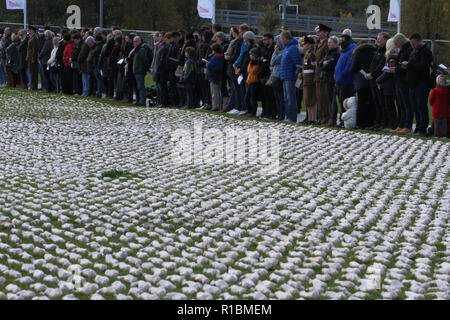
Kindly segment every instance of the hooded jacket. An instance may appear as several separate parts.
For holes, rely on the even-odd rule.
[[[355,43],[351,43],[346,49],[342,51],[336,66],[335,70],[336,84],[340,85],[349,84],[353,84],[355,80],[355,76],[350,70],[352,63],[352,56],[353,52],[357,46]]]
[[[433,118],[438,119],[446,119],[450,116],[449,111],[450,102],[449,98],[450,98],[449,88],[445,88],[437,87],[432,92],[430,96],[429,101],[432,107],[432,114]]]
[[[301,58],[300,51],[298,47],[298,39],[293,39],[288,43],[286,44],[284,49],[280,67],[280,80],[285,81],[294,81],[298,78],[296,74],[298,64],[301,65]]]
[[[353,53],[352,58],[352,65],[349,71],[356,75],[355,80],[355,91],[366,88],[370,88],[370,82],[364,78],[364,75],[359,71],[364,70],[364,72],[369,73],[369,69],[376,51],[376,47],[369,43],[364,43],[358,46],[357,46]]]

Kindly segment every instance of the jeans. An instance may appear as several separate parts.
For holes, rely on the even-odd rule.
[[[284,98],[286,112],[286,116],[288,121],[297,123],[297,116],[298,112],[297,101],[295,83],[296,81],[285,80],[284,82],[283,80]]]
[[[222,86],[222,82],[221,81],[214,83],[215,82],[210,82],[210,88],[212,96],[212,109],[215,111],[219,111],[221,110],[223,105]]]
[[[136,82],[137,82],[138,94],[138,105],[141,106],[146,106],[146,97],[145,78],[145,74],[135,74]]]
[[[384,117],[383,113],[384,109],[384,100],[380,90],[376,87],[372,87],[371,90],[374,105],[375,109],[375,124],[378,125],[382,125],[383,119]]]
[[[90,78],[91,78],[90,74],[84,73],[82,75],[83,94],[83,96],[89,96],[90,94]]]
[[[409,90],[410,100],[411,104],[416,117],[417,131],[425,135],[427,129],[429,125],[429,119],[428,100],[430,89],[429,85],[425,82],[421,82],[416,88]]]
[[[2,59],[0,59],[0,84],[5,84],[6,82],[6,77]]]
[[[396,94],[399,111],[399,128],[403,129],[407,129],[411,130],[413,122],[413,113],[412,106],[410,101],[408,85],[405,82],[399,81],[396,84]]]
[[[97,86],[97,93],[99,94],[103,94],[104,86],[103,88],[104,82],[103,84],[103,79],[99,71],[95,69],[94,74],[96,80]]]
[[[435,118],[434,121],[435,128],[434,129],[434,136],[437,138],[441,138],[439,137],[446,138],[447,136],[447,132],[448,130],[447,125],[448,127],[447,119],[439,119]]]
[[[230,98],[227,105],[226,106],[226,110],[230,110],[234,108],[240,110],[241,110],[242,106],[242,93],[239,87],[236,76],[230,79],[231,81],[231,93]]]
[[[186,106],[190,108],[193,108],[194,106],[194,98],[193,87],[190,85],[185,85],[186,101]]]
[[[283,84],[281,81],[277,81],[273,88],[274,95],[275,99],[276,107],[277,119],[281,121],[285,119],[286,116],[285,113],[284,97],[283,92]]]
[[[41,81],[42,89],[48,89],[48,83],[46,75],[44,69],[45,67],[41,64],[43,63],[39,62],[38,67],[39,74],[41,78]]]
[[[61,76],[59,71],[54,71],[56,72],[50,72],[50,80],[52,84],[55,89],[55,92],[59,93],[60,92],[61,92],[62,85],[61,84]]]

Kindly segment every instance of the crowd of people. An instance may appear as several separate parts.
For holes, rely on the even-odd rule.
[[[330,36],[332,29],[320,23],[313,34],[296,39],[288,30],[276,36],[269,32],[258,38],[246,23],[224,32],[218,23],[194,33],[180,31],[154,34],[151,43],[146,43],[142,37],[131,33],[125,34],[117,27],[111,32],[97,28],[82,30],[64,30],[56,35],[49,27],[38,28],[34,27],[14,33],[8,27],[0,32],[0,86],[17,87],[37,90],[40,75],[40,89],[44,91],[112,99],[141,106],[169,107],[192,109],[198,108],[248,117],[256,117],[260,106],[263,112],[258,116],[265,119],[298,123],[298,116],[304,105],[308,113],[302,124],[392,132],[396,134],[412,134],[425,136],[429,134],[429,102],[432,106],[434,135],[441,137],[448,137],[449,93],[447,78],[450,69],[434,67],[434,55],[417,32],[409,38],[400,33],[393,36],[386,33],[379,33],[375,45],[367,41],[354,42],[350,29],[344,30],[340,36]],[[155,102],[147,101],[153,90],[145,87],[147,73],[153,77]],[[414,118],[417,123],[413,132]]]

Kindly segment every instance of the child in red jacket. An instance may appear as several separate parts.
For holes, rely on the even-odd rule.
[[[430,96],[430,103],[432,107],[432,115],[434,119],[434,136],[438,138],[441,137],[445,138],[447,133],[447,120],[448,116],[449,96],[449,90],[446,86],[446,79],[443,75],[439,75],[436,80],[437,87],[433,90]]]

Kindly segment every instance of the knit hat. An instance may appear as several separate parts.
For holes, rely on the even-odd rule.
[[[244,32],[243,39],[255,40],[256,38],[255,34],[251,31],[247,31],[245,34]]]
[[[258,48],[255,48],[251,49],[249,53],[250,55],[255,57],[258,58],[259,58],[260,54],[259,50]]]
[[[342,35],[346,35],[351,38],[352,36],[352,31],[349,29],[345,29],[342,33]]]

